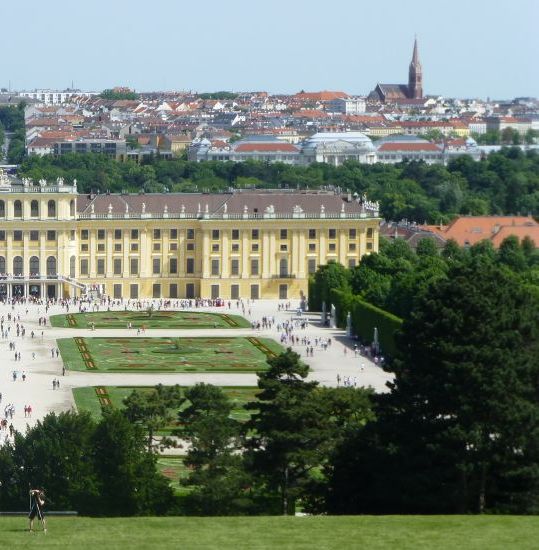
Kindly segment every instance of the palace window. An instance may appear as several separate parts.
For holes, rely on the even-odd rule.
[[[133,275],[138,275],[139,267],[138,259],[136,258],[131,258],[130,261],[130,274]]]
[[[114,275],[121,275],[122,273],[122,260],[119,258],[115,258],[113,261],[113,269]]]
[[[80,274],[83,275],[88,275],[88,259],[81,259],[80,264]]]
[[[259,274],[259,260],[257,259],[251,259],[251,275],[254,276],[258,276]]]

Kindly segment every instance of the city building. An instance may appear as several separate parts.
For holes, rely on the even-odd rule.
[[[301,157],[301,147],[279,139],[271,135],[254,135],[233,143],[226,143],[220,140],[212,141],[205,139],[195,143],[189,148],[188,159],[196,161],[224,161],[243,162],[249,160],[271,162],[281,162],[289,164],[302,164]]]
[[[125,160],[127,151],[126,140],[99,139],[79,139],[75,141],[64,141],[53,143],[53,154],[59,156],[70,153],[102,153],[120,160]]]
[[[496,131],[503,132],[504,129],[510,128],[517,132],[521,135],[525,135],[532,127],[532,121],[529,119],[520,119],[510,116],[505,116],[499,117],[486,117],[486,129]]]
[[[54,183],[11,180],[2,174],[0,178],[0,297],[23,296],[61,297],[78,295],[91,289],[115,298],[260,298],[285,299],[306,297],[309,277],[321,265],[333,260],[348,266],[356,266],[364,255],[378,250],[379,215],[377,203],[338,192],[255,191],[214,194],[121,194],[81,195],[77,193],[76,181],[69,186],[59,179]]]
[[[361,163],[372,164],[376,161],[376,151],[370,138],[363,133],[359,132],[320,132],[313,135],[304,142],[302,150],[304,164],[310,164],[314,162],[324,162],[337,166],[341,165],[347,160],[354,160]]]
[[[328,108],[329,112],[340,113],[347,115],[357,115],[365,113],[366,109],[366,103],[365,98],[361,97],[348,97],[344,98],[337,98],[329,102]]]
[[[406,161],[423,161],[427,164],[433,164],[444,163],[444,154],[442,146],[414,136],[407,136],[397,135],[379,140],[376,144],[376,152],[379,163],[394,164]]]
[[[71,98],[83,96],[86,97],[90,97],[98,95],[98,92],[82,92],[79,90],[68,90],[60,91],[56,90],[40,89],[41,90],[27,91],[22,91],[17,93],[17,96],[21,98],[28,98],[47,105],[56,105],[68,102]]]

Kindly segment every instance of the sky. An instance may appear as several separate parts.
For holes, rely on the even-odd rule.
[[[273,93],[294,93],[299,91],[341,90],[351,94],[366,95],[378,83],[406,83],[414,36],[418,37],[425,93],[453,97],[502,99],[520,96],[539,96],[539,0],[452,0],[446,3],[427,0],[341,0],[333,2],[318,0],[207,0],[201,2],[182,0],[95,0],[84,2],[70,0],[9,2],[0,0],[0,86],[14,90],[42,88],[64,89],[73,83],[76,88],[95,91],[122,85],[141,91],[161,90],[232,91],[263,90]]]

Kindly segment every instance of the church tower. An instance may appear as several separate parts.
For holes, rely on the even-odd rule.
[[[413,99],[419,99],[423,98],[422,73],[422,67],[419,59],[417,41],[416,37],[414,43],[413,56],[409,68],[408,94],[408,98]]]

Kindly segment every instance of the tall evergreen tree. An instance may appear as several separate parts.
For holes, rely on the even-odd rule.
[[[535,512],[539,509],[539,406],[538,324],[539,298],[515,274],[476,253],[463,263],[452,266],[447,278],[438,280],[417,303],[398,340],[400,355],[390,367],[396,373],[390,394],[378,397],[378,420],[346,443],[336,457],[329,501],[329,510],[342,513],[363,512],[391,513],[482,512],[486,511]]]
[[[310,472],[321,464],[329,439],[328,430],[330,426],[323,400],[315,398],[317,383],[305,381],[309,368],[300,359],[298,354],[289,348],[286,352],[269,360],[269,369],[259,375],[258,387],[262,390],[258,396],[258,401],[250,407],[256,410],[247,426],[252,432],[252,437],[248,441],[250,452],[248,456],[253,472],[261,478],[270,490],[278,490],[281,500],[283,513],[287,514],[294,498],[301,494],[301,490],[309,481]]]

